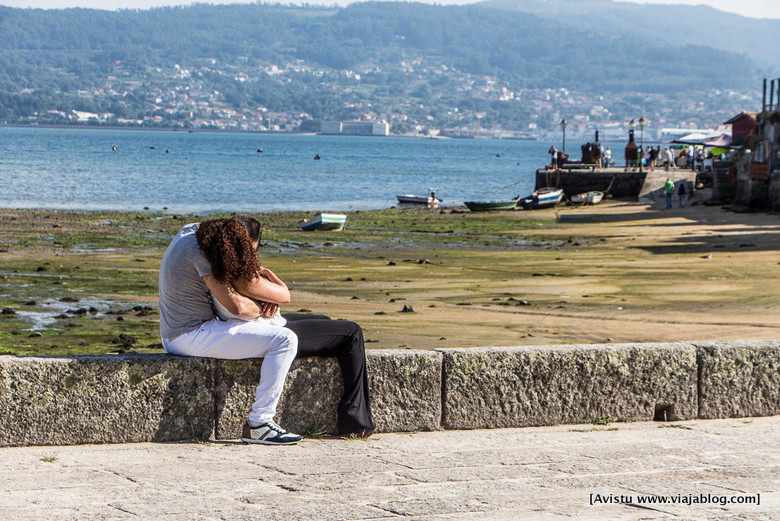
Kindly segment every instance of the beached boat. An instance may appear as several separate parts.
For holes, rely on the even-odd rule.
[[[343,230],[347,216],[343,214],[325,213],[317,213],[312,219],[299,221],[298,225],[303,231],[324,230],[329,230],[338,231]]]
[[[529,197],[519,200],[518,205],[525,209],[535,209],[553,206],[557,205],[563,199],[563,189],[548,187],[536,189]]]
[[[488,201],[466,201],[464,204],[472,211],[490,211],[509,210],[513,210],[517,207],[518,199],[512,199],[510,200]]]
[[[591,205],[600,203],[604,197],[604,193],[599,191],[592,191],[573,195],[570,199],[571,203],[576,204],[585,204],[583,205],[591,204]]]
[[[432,193],[427,196],[419,196],[410,194],[396,195],[397,200],[400,204],[413,205],[421,205],[435,208],[442,201]]]

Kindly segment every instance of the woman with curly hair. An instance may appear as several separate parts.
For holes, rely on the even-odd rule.
[[[288,287],[269,270],[258,267],[253,248],[258,244],[250,236],[241,218],[204,221],[184,226],[173,239],[162,260],[159,278],[160,332],[164,348],[171,354],[226,359],[264,358],[254,403],[244,428],[244,440],[248,442],[280,445],[297,443],[302,437],[287,432],[273,421],[286,377],[297,351],[298,339],[291,330],[262,321],[250,321],[255,317],[272,315],[280,304],[290,302]],[[213,301],[218,301],[233,314],[248,320],[222,321],[216,317]],[[263,304],[238,292],[246,283],[251,285],[252,292]],[[259,222],[257,232],[259,242]]]
[[[203,257],[210,264],[212,280],[208,287],[213,298],[214,314],[226,324],[232,324],[237,327],[246,322],[283,329],[297,340],[297,357],[322,356],[337,357],[344,380],[344,392],[338,405],[338,433],[344,435],[370,436],[375,430],[370,405],[363,333],[358,323],[341,320],[333,320],[323,315],[301,314],[279,314],[279,305],[289,302],[290,296],[286,285],[270,270],[260,265],[256,253],[260,238],[260,223],[250,216],[237,216],[230,219],[217,219],[201,222],[196,232],[197,244]],[[250,421],[245,424],[242,439],[250,442],[258,436],[250,415]]]
[[[281,284],[285,284],[258,262],[256,252],[260,239],[260,224],[255,218],[245,216],[238,217],[212,224],[203,222],[199,231],[198,241],[202,251],[212,264],[215,277],[230,283],[239,295],[250,297],[262,308],[261,316],[251,317],[238,315],[222,306],[219,298],[214,298],[215,312],[222,320],[253,320],[283,326],[295,333],[298,340],[297,358],[317,356],[336,357],[342,373],[345,389],[338,406],[338,432],[342,435],[355,435],[366,437],[373,434],[375,427],[371,414],[363,332],[358,323],[342,320],[333,320],[324,315],[293,313],[280,315],[278,304],[264,300],[265,291],[259,285],[263,277],[272,277]],[[246,241],[242,232],[237,226],[245,228],[250,241]],[[222,233],[208,232],[212,227],[222,228]]]

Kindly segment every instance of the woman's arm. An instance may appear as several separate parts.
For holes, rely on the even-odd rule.
[[[243,278],[232,281],[236,291],[245,296],[255,300],[277,304],[285,304],[290,302],[291,298],[289,290],[285,283],[280,279],[268,268],[260,267],[260,277],[250,280]]]
[[[252,299],[238,293],[231,285],[217,281],[212,275],[205,275],[203,279],[212,295],[216,299],[232,314],[246,320],[251,320],[261,315],[263,311],[259,304]]]

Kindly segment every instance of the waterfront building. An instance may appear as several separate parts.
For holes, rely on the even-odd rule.
[[[326,121],[321,124],[320,134],[339,135],[360,135],[389,136],[389,124],[385,122],[355,121],[333,122]]]
[[[717,175],[713,197],[722,198],[727,194],[730,187],[733,192],[734,203],[752,208],[780,210],[780,79],[771,80],[771,88],[767,102],[766,83],[765,79],[762,113],[743,112],[727,121],[732,125],[732,160],[723,166],[728,170],[728,176]]]

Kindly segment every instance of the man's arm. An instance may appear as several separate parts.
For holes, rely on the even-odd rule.
[[[202,277],[213,297],[217,299],[230,313],[246,320],[251,320],[260,316],[263,312],[259,304],[252,299],[240,294],[229,284],[220,282],[211,275],[206,275]]]
[[[252,299],[279,305],[289,303],[291,299],[289,290],[285,283],[280,279],[269,269],[261,267],[260,272],[260,276],[251,280],[247,280],[244,278],[232,281],[237,292]]]

